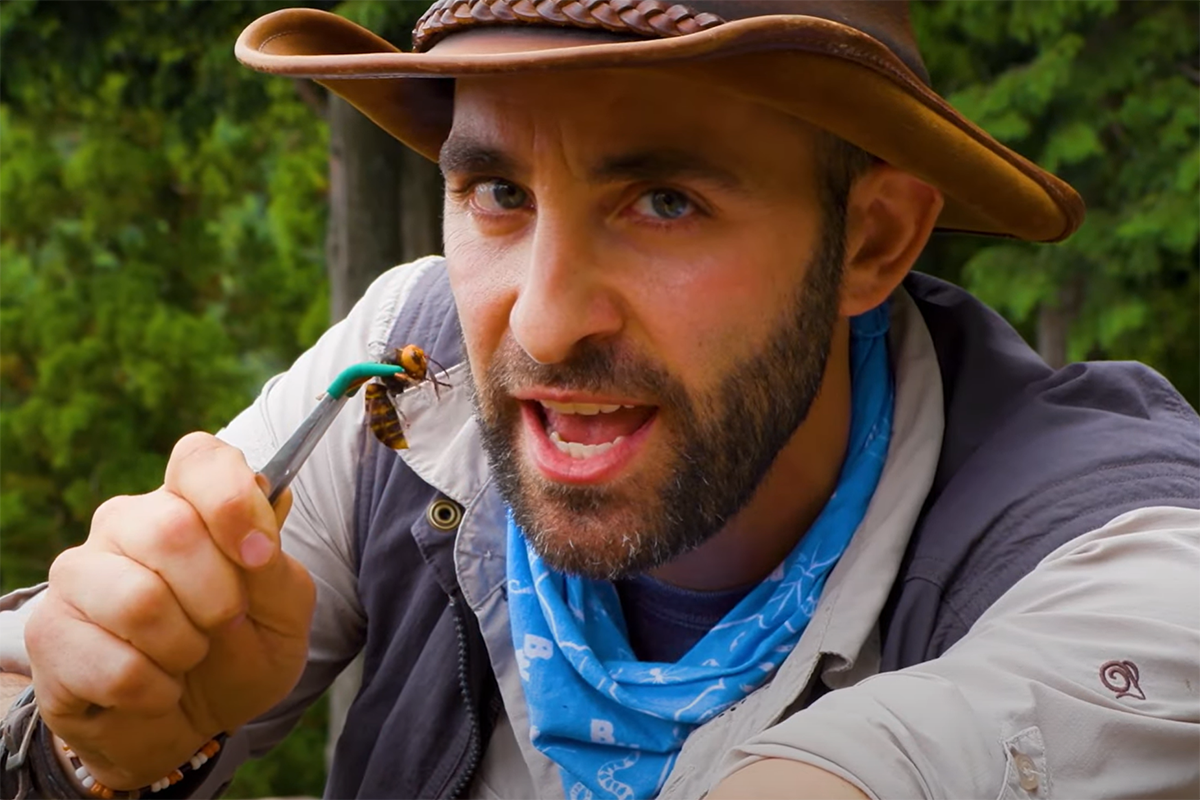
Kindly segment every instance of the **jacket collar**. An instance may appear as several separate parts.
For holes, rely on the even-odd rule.
[[[451,367],[444,376],[438,375],[444,386],[436,387],[428,380],[406,391],[399,397],[398,408],[405,421],[405,434],[409,445],[408,449],[399,451],[400,457],[421,479],[465,508],[489,480],[489,470],[472,404],[469,366],[464,362]]]

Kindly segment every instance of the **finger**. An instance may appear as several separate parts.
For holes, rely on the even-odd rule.
[[[150,659],[127,642],[76,615],[51,588],[26,625],[25,640],[33,668],[33,681],[42,714],[56,724],[55,731],[69,730],[73,719],[78,725],[92,715],[91,706],[122,711],[142,716],[159,716],[177,708],[182,692],[182,684],[167,674]]]
[[[247,605],[242,570],[221,552],[198,512],[184,499],[164,489],[142,496],[109,500],[97,511],[87,546],[91,546],[94,537],[99,545],[145,566],[163,579],[186,615],[201,631],[211,631],[244,613]]]
[[[274,511],[259,487],[254,472],[249,468],[241,451],[208,434],[192,433],[180,440],[173,451],[166,470],[165,488],[188,501],[200,515],[218,547],[229,559],[249,569],[260,569],[272,561],[279,552],[278,525]]]
[[[296,559],[286,554],[282,555],[262,571],[247,576],[245,583],[248,601],[248,616],[260,627],[286,638],[307,638],[315,604],[316,592],[312,577],[306,568]]]
[[[192,623],[167,583],[157,572],[126,557],[92,548],[74,548],[61,554],[50,567],[50,581],[60,599],[80,616],[115,635],[146,655],[168,674],[182,675],[204,659],[209,649],[208,638]]]

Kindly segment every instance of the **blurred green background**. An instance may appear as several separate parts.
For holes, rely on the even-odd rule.
[[[41,580],[52,555],[84,538],[93,509],[106,497],[155,488],[174,440],[191,429],[215,430],[247,404],[267,377],[283,369],[352,303],[370,278],[397,261],[438,250],[438,173],[312,83],[259,75],[236,65],[231,46],[245,24],[283,4],[264,2],[11,2],[0,4],[0,585],[4,590]],[[1200,68],[1198,3],[1097,0],[989,2],[944,0],[913,5],[913,20],[936,89],[997,138],[1074,184],[1090,207],[1086,225],[1064,245],[1038,246],[968,237],[936,238],[919,267],[965,286],[1008,317],[1051,364],[1087,358],[1143,360],[1168,376],[1194,406],[1200,399]],[[327,707],[322,702],[272,756],[243,768],[231,796],[321,794]],[[346,15],[403,45],[426,2],[349,2],[308,4]]]

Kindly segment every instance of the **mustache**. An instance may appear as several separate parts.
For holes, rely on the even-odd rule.
[[[496,352],[491,365],[482,379],[485,385],[476,389],[492,397],[534,386],[551,387],[581,392],[634,394],[640,398],[660,400],[662,404],[679,403],[686,396],[679,382],[660,364],[641,356],[620,349],[613,343],[584,339],[577,344],[566,359],[553,363],[536,362],[511,336],[505,338]]]

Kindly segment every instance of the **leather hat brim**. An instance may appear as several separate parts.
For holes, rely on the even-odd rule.
[[[937,228],[1051,243],[1066,238],[1082,224],[1085,204],[1072,187],[1006,147],[961,115],[913,74],[889,49],[868,35],[829,20],[800,16],[769,16],[730,21],[707,30],[673,38],[600,41],[570,34],[542,39],[532,46],[526,38],[513,36],[514,50],[497,52],[493,40],[484,52],[472,52],[471,32],[458,33],[424,53],[406,53],[362,27],[337,15],[311,9],[289,9],[266,15],[245,28],[234,49],[240,62],[264,73],[314,79],[347,100],[393,136],[433,161],[452,126],[452,92],[441,78],[554,70],[672,66],[723,90],[773,107],[827,130],[939,188],[947,198]]]

